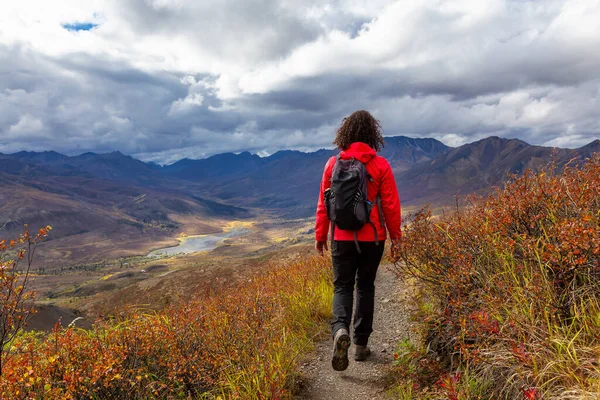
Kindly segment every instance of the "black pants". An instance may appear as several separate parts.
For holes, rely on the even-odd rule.
[[[354,317],[354,326],[353,342],[357,345],[366,345],[372,332],[375,288],[374,283],[379,265],[384,251],[384,243],[380,242],[378,246],[373,242],[359,242],[361,253],[359,254],[354,241],[334,241],[332,245],[332,257],[334,273],[333,319],[331,326],[333,335],[341,328],[349,329],[352,317],[352,310],[355,284],[357,296]]]

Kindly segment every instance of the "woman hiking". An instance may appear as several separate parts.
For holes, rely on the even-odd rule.
[[[374,283],[383,252],[387,225],[393,252],[401,239],[401,207],[394,176],[388,160],[376,154],[384,144],[380,123],[367,111],[359,110],[344,118],[333,142],[340,151],[339,155],[331,157],[326,163],[320,187],[320,193],[317,206],[315,233],[316,237],[315,248],[322,256],[327,247],[328,232],[331,234],[331,250],[334,274],[333,319],[331,326],[334,343],[331,367],[340,372],[348,367],[349,334],[352,317],[353,298],[355,285],[357,294],[353,328],[354,357],[355,361],[365,361],[371,353],[367,343],[372,332],[375,288]]]

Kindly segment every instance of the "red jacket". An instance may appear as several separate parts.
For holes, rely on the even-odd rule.
[[[392,239],[399,239],[401,235],[401,205],[394,176],[389,162],[384,158],[377,155],[374,149],[362,142],[354,142],[347,149],[340,152],[340,158],[345,159],[355,158],[365,164],[367,172],[374,180],[367,183],[368,198],[374,205],[370,215],[370,219],[377,229],[378,240],[382,241],[386,239],[386,231],[380,222],[379,212],[375,201],[378,193],[380,197],[386,226]],[[324,202],[324,191],[330,187],[333,168],[337,158],[333,155],[326,164],[320,187],[320,193],[317,206],[315,234],[317,241],[326,241],[330,225]],[[371,224],[366,224],[356,232],[358,241],[375,241],[374,232]],[[354,241],[354,232],[340,229],[336,226],[334,239],[340,241]]]

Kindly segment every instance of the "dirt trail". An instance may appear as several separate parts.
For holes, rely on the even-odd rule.
[[[349,400],[380,399],[385,399],[385,379],[386,373],[393,360],[393,356],[397,343],[405,337],[409,336],[408,312],[401,302],[402,287],[387,266],[381,265],[376,282],[376,306],[374,320],[374,331],[370,339],[370,346],[373,353],[366,362],[354,362],[354,345],[349,350],[350,365],[347,370],[342,372],[337,372],[332,369],[331,362],[332,340],[330,339],[318,344],[315,353],[309,356],[306,361],[301,367],[301,371],[305,377],[303,383],[305,387],[297,398],[299,400],[330,400],[340,398]]]

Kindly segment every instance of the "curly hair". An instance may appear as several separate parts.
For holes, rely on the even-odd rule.
[[[333,142],[340,150],[344,150],[351,144],[355,142],[362,142],[368,145],[377,151],[380,151],[380,145],[384,148],[384,140],[382,134],[382,129],[379,121],[372,116],[368,111],[362,110],[358,110],[343,119],[341,124],[337,131],[335,139]]]

